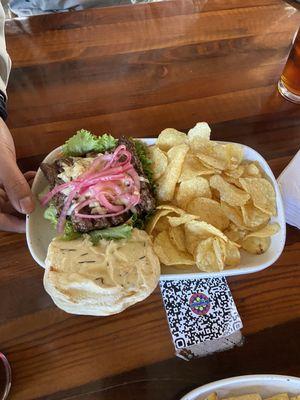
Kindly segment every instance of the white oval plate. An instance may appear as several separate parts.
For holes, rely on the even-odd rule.
[[[280,375],[245,375],[226,379],[213,382],[193,390],[181,398],[181,400],[204,400],[211,392],[216,392],[220,399],[225,397],[236,396],[252,393],[259,393],[264,398],[277,394],[285,392],[291,395],[296,395],[300,394],[300,378]]]
[[[242,256],[240,265],[235,268],[226,269],[220,272],[214,272],[208,273],[199,271],[196,267],[179,268],[173,267],[163,267],[161,278],[162,280],[179,279],[189,279],[219,276],[229,276],[252,273],[262,270],[273,264],[278,259],[282,252],[285,244],[286,232],[284,212],[282,200],[277,182],[269,166],[264,158],[257,152],[248,146],[242,145],[244,149],[244,156],[246,160],[258,161],[265,172],[273,183],[275,189],[278,215],[270,221],[277,222],[282,228],[272,239],[271,245],[267,252],[261,255],[252,255],[242,251]],[[55,238],[55,231],[49,222],[43,218],[43,209],[38,200],[38,194],[45,190],[48,184],[42,172],[39,167],[32,186],[32,190],[36,200],[36,206],[35,210],[26,220],[26,234],[28,246],[33,258],[40,266],[44,267],[48,246],[54,236]],[[44,162],[53,163],[58,157],[60,152],[60,148],[56,148],[45,158]],[[155,143],[155,139],[143,139],[150,146]]]

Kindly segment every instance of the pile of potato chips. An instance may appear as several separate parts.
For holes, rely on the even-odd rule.
[[[273,395],[270,398],[270,394],[268,397],[262,397],[261,394],[257,393],[242,394],[235,396],[229,396],[221,398],[214,392],[215,393],[211,393],[205,398],[202,400],[261,400],[264,398],[264,400],[300,400],[300,396],[299,395],[289,396],[288,393],[281,393]],[[244,393],[246,389],[243,389],[242,393]]]
[[[252,254],[262,254],[270,247],[271,237],[281,229],[277,223],[270,224],[270,218],[276,215],[276,200],[274,188],[258,163],[244,160],[242,146],[234,143],[222,144],[210,140],[210,129],[207,123],[202,122],[198,124],[186,134],[170,128],[161,132],[154,146],[150,146],[150,153],[153,164],[154,178],[157,188],[158,201],[160,205],[146,229],[153,237],[155,250],[162,264],[182,266],[196,265],[201,271],[221,271],[227,266],[237,266],[240,262],[240,248]]]

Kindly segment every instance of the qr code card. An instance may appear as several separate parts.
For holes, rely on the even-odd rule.
[[[210,278],[208,279],[179,280],[161,281],[160,286],[169,325],[173,340],[176,349],[181,349],[205,342],[219,339],[228,336],[242,328],[242,323],[229,288],[225,278]]]

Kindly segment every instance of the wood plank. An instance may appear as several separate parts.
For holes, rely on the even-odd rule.
[[[185,45],[189,44],[252,36],[266,31],[266,23],[270,31],[283,32],[295,32],[300,16],[294,8],[286,5],[284,24],[282,20],[283,10],[282,4],[274,5],[216,11],[166,17],[159,15],[152,19],[123,22],[92,26],[87,24],[83,27],[75,27],[69,31],[64,29],[36,34],[33,43],[30,35],[24,35],[20,37],[9,36],[9,24],[7,24],[8,38],[8,49],[14,62],[15,67],[36,65],[63,60],[85,57],[86,52],[93,47],[97,47],[97,53],[99,57],[112,54],[120,54]],[[273,26],[268,23],[275,20]],[[151,36],[148,36],[147,32],[151,32]]]
[[[95,382],[87,386],[78,387],[74,390],[67,391],[49,396],[46,400],[58,400],[62,395],[64,399],[87,400],[121,400],[125,399],[138,400],[142,399],[147,400],[158,399],[171,400],[178,399],[191,390],[217,379],[223,379],[240,375],[247,375],[255,373],[272,373],[286,375],[299,376],[299,348],[295,333],[300,331],[300,321],[297,320],[279,327],[275,330],[271,328],[253,335],[248,336],[243,346],[235,348],[227,352],[217,354],[205,358],[188,362],[178,359],[173,359],[128,372],[115,377]],[[272,358],[272,365],[268,362]]]
[[[51,64],[45,68],[40,66],[27,68],[25,76],[22,68],[14,70],[13,78],[9,87],[10,99],[9,111],[17,118],[12,123],[13,128],[74,118],[84,115],[91,116],[161,105],[220,95],[230,92],[265,86],[276,83],[282,69],[290,37],[290,33],[278,33],[249,38],[218,41],[207,43],[154,51],[103,57],[100,62],[97,57]],[[25,89],[19,96],[14,95],[21,84]],[[63,72],[66,68],[69,72],[67,81]],[[50,107],[48,114],[44,113],[44,106]],[[115,100],[120,90],[125,94]],[[238,75],[236,61],[237,55],[239,58]],[[47,93],[42,89],[47,83]],[[255,51],[253,47],[254,40],[256,44]],[[260,57],[260,66],[256,64]],[[147,84],[141,82],[147,78]],[[48,79],[45,83],[45,73]],[[18,119],[22,125],[17,125]]]
[[[201,120],[209,122],[210,124],[237,119],[242,119],[260,115],[277,113],[283,116],[283,123],[288,125],[290,118],[299,121],[298,106],[284,100],[277,92],[274,85],[264,87],[232,92],[220,95],[169,104],[151,106],[146,108],[94,116],[70,119],[65,121],[60,121],[19,128],[15,128],[11,130],[16,143],[18,157],[36,156],[40,153],[48,153],[54,148],[60,145],[77,130],[82,127],[97,133],[109,132],[117,137],[122,133],[129,136],[144,137],[156,137],[165,127],[174,127],[185,132]],[[289,147],[289,141],[285,140],[284,133],[274,142],[264,142],[266,146],[277,146],[280,150]],[[251,145],[253,140],[253,136],[247,136],[240,142]],[[231,132],[229,137],[240,136],[238,132]],[[40,132],[43,132],[43,141],[39,142]],[[228,136],[224,133],[221,138],[226,140]],[[294,143],[291,143],[292,151],[295,152]],[[214,140],[221,137],[213,134]],[[254,137],[261,142],[264,138]],[[299,141],[298,129],[295,133]],[[280,143],[282,139],[284,147]]]

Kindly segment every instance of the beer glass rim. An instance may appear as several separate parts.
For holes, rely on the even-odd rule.
[[[3,365],[5,370],[6,380],[5,386],[3,394],[0,393],[0,397],[1,396],[0,400],[6,400],[10,391],[11,385],[11,368],[8,360],[5,355],[1,352],[0,353],[0,363],[1,361]]]

